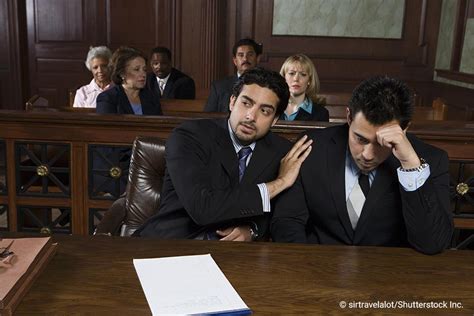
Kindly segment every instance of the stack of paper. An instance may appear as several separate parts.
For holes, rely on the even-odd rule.
[[[204,314],[249,315],[251,311],[237,293],[210,255],[185,256],[150,259],[134,259],[133,262],[153,315],[168,314],[182,314],[191,315]]]
[[[55,253],[57,244],[52,244],[50,237],[44,238],[26,238],[4,239],[0,240],[0,247],[8,247],[14,254],[9,263],[9,264],[0,266],[0,315],[11,315],[31,286],[35,280]]]

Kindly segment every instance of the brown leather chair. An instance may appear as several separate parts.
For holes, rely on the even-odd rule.
[[[153,137],[139,137],[135,139],[133,146],[129,170],[129,174],[127,187],[124,196],[115,201],[97,227],[95,234],[100,234],[129,236],[157,211],[160,203],[160,196],[163,182],[165,167],[165,141],[161,139]]]

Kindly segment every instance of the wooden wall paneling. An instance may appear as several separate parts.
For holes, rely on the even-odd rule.
[[[37,42],[50,42],[54,41],[63,42],[71,41],[76,42],[80,42],[84,40],[84,27],[85,29],[83,14],[85,13],[83,10],[83,0],[70,0],[66,1],[60,0],[37,0],[35,4],[35,32]]]
[[[74,0],[70,1],[54,0],[26,0],[26,20],[28,52],[29,84],[30,88],[26,99],[35,94],[56,89],[56,95],[50,99],[50,105],[58,107],[68,105],[68,91],[88,83],[91,79],[91,74],[84,65],[89,46],[106,45],[105,28],[105,18],[98,15],[105,12],[105,0]]]
[[[182,69],[193,77],[196,83],[196,89],[210,88],[210,82],[220,77],[225,71],[225,55],[226,41],[221,39],[225,38],[226,30],[226,22],[225,18],[226,6],[226,2],[218,0],[181,0],[180,12],[176,15],[181,17],[181,34],[177,34],[181,48],[180,52]]]
[[[236,34],[244,36],[250,36],[263,43],[264,51],[261,61],[262,66],[278,70],[285,58],[292,54],[301,52],[310,56],[315,63],[322,83],[322,91],[351,91],[353,87],[362,80],[370,76],[378,74],[386,74],[402,78],[415,88],[422,86],[421,90],[425,90],[426,85],[432,83],[434,61],[441,8],[441,0],[429,1],[424,0],[412,1],[405,1],[405,10],[403,34],[401,39],[383,39],[305,36],[272,36],[273,10],[273,0],[245,0],[236,5],[241,11],[235,13],[237,17],[237,27]]]
[[[154,46],[164,46],[169,48],[172,53],[172,62],[177,69],[181,69],[181,53],[180,55],[181,48],[177,36],[180,32],[180,24],[181,18],[179,15],[179,9],[181,4],[179,0],[172,1],[170,0],[159,0],[158,2],[156,15],[157,19],[157,31]],[[145,53],[148,54],[149,50]]]
[[[7,190],[8,194],[8,220],[9,230],[13,232],[17,232],[17,221],[16,192],[16,174],[15,176],[16,167],[10,167],[12,166],[16,166],[15,161],[15,151],[14,140],[10,139],[5,139],[6,159],[6,164],[10,168],[7,168],[6,174],[8,186]]]
[[[160,33],[157,16],[158,10],[158,0],[140,0],[134,1],[132,5],[129,0],[106,0],[107,10],[107,42],[111,47],[116,48],[123,45],[137,48],[147,53],[154,44],[160,41]]]
[[[87,191],[88,186],[87,177],[87,154],[86,152],[87,144],[83,142],[77,142],[73,143],[70,143],[71,147],[71,160],[70,164],[71,184],[71,196],[72,212],[71,216],[72,220],[72,230],[73,234],[78,234],[87,235],[88,219],[85,212],[81,211],[84,209],[89,209],[84,206],[87,204]]]
[[[458,0],[457,10],[456,14],[454,34],[454,38],[451,57],[450,70],[455,71],[459,71],[464,40],[465,34],[465,28],[466,22],[468,15],[468,0]]]
[[[0,45],[0,108],[7,109],[20,109],[19,106],[22,102],[23,96],[23,89],[21,84],[22,80],[21,55],[20,50],[20,36],[21,32],[20,25],[23,15],[19,13],[23,5],[14,0],[0,0],[0,37],[2,40],[2,45]]]

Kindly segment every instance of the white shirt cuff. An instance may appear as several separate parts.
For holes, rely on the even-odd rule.
[[[403,171],[400,166],[397,170],[398,178],[400,183],[404,189],[404,190],[409,192],[414,191],[418,189],[423,186],[423,185],[430,175],[430,168],[428,164],[425,168],[420,171],[414,170],[416,171]]]
[[[265,183],[257,184],[257,185],[260,191],[260,193],[262,200],[263,212],[267,213],[270,212],[271,212],[271,208],[270,199],[267,187]]]

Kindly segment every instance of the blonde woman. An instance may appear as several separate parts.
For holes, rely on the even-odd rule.
[[[298,54],[288,57],[281,67],[280,73],[285,79],[289,87],[290,95],[289,103],[283,114],[282,114],[279,119],[293,121],[293,120],[308,121],[329,121],[329,112],[318,102],[319,80],[314,64],[305,54]]]

